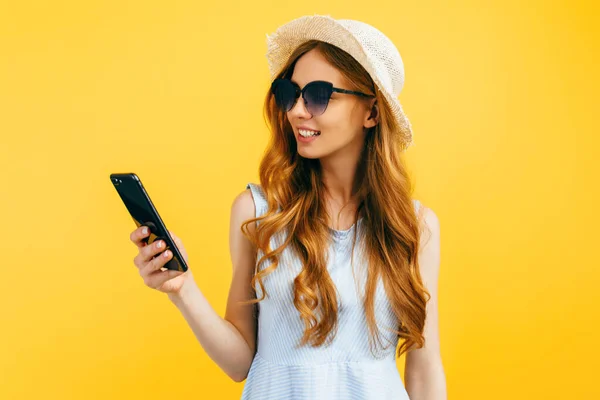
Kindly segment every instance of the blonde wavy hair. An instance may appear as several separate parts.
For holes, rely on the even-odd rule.
[[[418,267],[420,229],[411,198],[412,185],[400,154],[401,138],[387,101],[375,88],[375,84],[365,69],[346,52],[332,45],[318,41],[309,41],[297,48],[278,77],[291,77],[296,62],[300,56],[313,49],[318,49],[329,63],[336,67],[353,87],[347,89],[375,94],[379,112],[379,123],[367,132],[356,181],[358,205],[355,217],[357,222],[362,215],[363,234],[359,237],[364,243],[368,264],[364,305],[372,344],[374,338],[380,339],[375,318],[374,303],[377,281],[381,276],[387,296],[400,323],[395,332],[403,342],[397,352],[397,358],[413,346],[422,347],[424,343],[423,332],[426,314],[426,304],[430,296],[423,284]],[[262,297],[244,302],[248,304],[261,302],[267,296],[262,280],[279,266],[279,257],[288,245],[301,259],[303,268],[294,281],[294,303],[306,327],[299,345],[320,346],[333,339],[338,327],[338,303],[334,284],[327,270],[326,251],[331,239],[327,216],[319,161],[298,156],[292,128],[285,114],[277,106],[269,90],[264,103],[265,120],[272,134],[259,168],[260,182],[268,204],[268,211],[263,215],[244,222],[241,228],[245,235],[264,254],[257,261],[251,284],[256,294],[256,284],[261,285]],[[270,237],[285,230],[287,235],[282,245],[274,250],[270,248]],[[259,271],[258,265],[270,260],[270,266]],[[255,232],[248,229],[248,224],[258,222]],[[357,228],[354,232],[353,251],[357,240]],[[318,319],[316,313],[318,307],[322,317]]]

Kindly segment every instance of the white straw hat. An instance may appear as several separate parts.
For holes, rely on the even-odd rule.
[[[410,122],[404,113],[398,98],[404,84],[404,68],[402,59],[398,50],[391,40],[378,30],[372,26],[360,21],[344,19],[334,19],[329,16],[316,15],[297,18],[281,26],[273,33],[267,36],[267,58],[272,80],[276,77],[287,63],[290,56],[298,46],[309,40],[319,40],[333,45],[347,52],[362,65],[369,74],[390,105],[402,136],[403,150],[414,144],[412,138],[412,130]]]

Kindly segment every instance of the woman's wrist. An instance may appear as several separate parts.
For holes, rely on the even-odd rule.
[[[168,293],[168,296],[171,301],[178,306],[182,304],[186,304],[189,298],[191,298],[194,294],[194,292],[198,292],[200,291],[193,278],[189,277],[183,284],[179,291],[173,292]]]

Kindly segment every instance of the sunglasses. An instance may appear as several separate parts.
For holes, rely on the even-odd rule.
[[[364,93],[333,87],[332,83],[324,81],[314,81],[307,84],[302,89],[295,83],[288,79],[281,79],[279,78],[274,80],[271,86],[271,93],[274,95],[276,103],[283,112],[288,112],[294,107],[299,97],[302,96],[307,110],[312,116],[317,116],[323,114],[327,108],[331,96],[333,92],[360,96],[369,98],[376,97]]]

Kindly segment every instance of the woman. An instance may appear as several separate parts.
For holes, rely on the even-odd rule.
[[[273,80],[265,101],[265,113],[273,136],[260,166],[260,184],[251,184],[234,200],[231,211],[230,242],[233,274],[225,318],[221,318],[208,303],[189,272],[160,271],[172,254],[157,245],[145,246],[142,240],[147,234],[142,227],[130,235],[140,252],[135,261],[146,285],[166,293],[182,313],[205,351],[234,381],[246,381],[242,399],[446,399],[445,379],[440,356],[437,322],[437,286],[439,262],[439,223],[434,212],[410,197],[412,188],[400,154],[412,143],[411,127],[397,99],[404,82],[403,63],[393,43],[376,29],[359,21],[337,20],[324,16],[307,16],[287,23],[268,38],[268,61]],[[397,370],[395,357],[407,352],[405,388]],[[171,234],[186,258],[184,246],[175,235]]]

